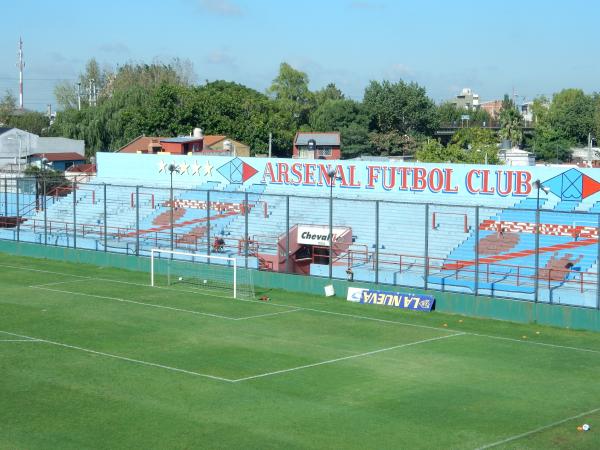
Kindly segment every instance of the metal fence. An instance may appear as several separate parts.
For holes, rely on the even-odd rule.
[[[73,183],[49,186],[45,178],[0,178],[0,239],[144,256],[157,247],[211,254],[215,252],[237,257],[244,268],[336,278],[418,288],[450,291],[593,308],[600,308],[600,280],[598,276],[600,213],[575,210],[582,205],[559,204],[552,210],[542,209],[534,198],[514,208],[498,208],[473,205],[426,204],[363,198],[334,198],[329,190],[322,197],[266,192],[259,184],[246,191],[236,188],[197,190],[174,186],[153,186],[98,183]],[[327,231],[333,238],[322,237],[308,243],[299,233],[306,229]]]

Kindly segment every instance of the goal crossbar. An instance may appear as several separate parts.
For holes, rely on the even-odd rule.
[[[192,262],[197,262],[196,259],[201,259],[205,260],[205,264],[210,264],[210,261],[220,261],[232,269],[233,273],[232,287],[233,289],[233,298],[237,299],[238,295],[237,288],[237,262],[235,258],[218,255],[212,255],[166,249],[156,248],[152,248],[150,255],[150,268],[151,286],[155,287],[155,260],[162,254],[167,255],[172,259],[178,256],[192,258]]]

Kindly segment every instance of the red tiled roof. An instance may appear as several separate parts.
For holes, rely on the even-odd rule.
[[[204,147],[209,147],[227,138],[226,137],[225,135],[205,135],[204,138],[204,144],[203,142]]]
[[[42,153],[32,154],[31,157],[38,158],[45,158],[49,161],[68,161],[85,160],[85,156],[75,152],[64,152],[62,153]]]
[[[95,164],[81,164],[70,167],[65,171],[69,172],[90,173],[94,173],[97,171],[96,166]]]

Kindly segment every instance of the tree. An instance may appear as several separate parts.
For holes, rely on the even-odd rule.
[[[385,134],[395,132],[401,135],[417,135],[432,136],[436,129],[438,124],[438,118],[434,102],[427,96],[424,88],[415,83],[407,83],[400,81],[396,83],[372,81],[365,90],[363,103],[370,117],[370,124],[373,131]]]
[[[521,142],[523,138],[522,123],[522,116],[517,110],[512,100],[505,94],[502,104],[502,106],[499,117],[500,121],[500,127],[499,136],[503,139],[509,140],[513,146],[518,146]]]
[[[333,83],[329,83],[327,86],[313,93],[316,105],[319,106],[330,100],[344,100],[345,97],[341,90]]]
[[[44,135],[47,133],[49,125],[49,119],[45,114],[34,111],[26,111],[24,112],[12,113],[14,114],[8,117],[7,126],[17,128],[39,135]]]
[[[0,123],[4,125],[8,125],[9,119],[12,115],[16,109],[16,98],[11,90],[7,90],[4,95],[0,101]]]
[[[308,123],[310,111],[314,105],[314,97],[308,88],[309,79],[307,74],[295,69],[285,62],[280,64],[280,69],[278,74],[267,91],[267,94],[276,101],[279,111],[283,114],[288,114],[298,127]]]
[[[531,143],[533,151],[537,160],[549,162],[560,162],[569,161],[571,157],[571,148],[575,143],[566,137],[562,132],[554,128],[549,123],[542,123],[536,126],[535,134]]]
[[[594,100],[592,96],[587,96],[581,89],[565,89],[554,95],[550,105],[547,118],[550,125],[560,134],[565,138],[577,144],[586,145],[588,140],[589,133],[594,131],[595,126],[594,121]]]
[[[479,148],[485,145],[495,145],[498,143],[498,139],[494,132],[488,129],[477,127],[471,127],[467,128],[463,128],[457,131],[452,137],[450,141],[451,144],[455,144],[464,149]]]
[[[420,161],[424,162],[443,163],[455,163],[478,164],[482,164],[486,162],[489,164],[497,164],[500,162],[497,154],[497,149],[495,145],[484,145],[477,149],[464,149],[455,144],[449,144],[446,148],[438,140],[427,140],[416,153],[416,158]]]

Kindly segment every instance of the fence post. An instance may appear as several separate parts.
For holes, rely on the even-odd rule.
[[[479,247],[479,204],[475,208],[475,254],[475,275],[474,292],[476,296],[479,294],[479,256],[480,252]]]
[[[597,279],[596,286],[597,293],[596,298],[596,309],[600,309],[600,267],[597,266],[596,271],[596,275]],[[597,217],[597,228],[596,232],[597,234],[596,238],[598,239],[597,246],[597,261],[600,261],[600,213]]]
[[[140,216],[139,203],[140,205],[139,198],[139,186],[136,186],[136,193],[135,191],[136,197],[135,201],[136,205],[136,247],[135,252],[136,256],[139,256],[140,233]]]
[[[77,196],[76,185],[75,181],[72,182],[73,204],[73,247],[77,249],[77,243],[76,238],[77,240],[77,234],[76,230],[77,226],[76,215],[76,205],[77,201],[76,196]]]
[[[248,224],[249,219],[248,212],[249,209],[248,194],[247,190],[244,194],[244,216],[245,224],[244,239],[245,243],[244,247],[245,259],[245,268],[248,269],[248,254],[249,244],[248,240],[249,238],[248,234],[249,222]]]
[[[206,226],[207,232],[206,231],[207,241],[207,255],[209,255],[210,257],[211,251],[211,226],[210,221],[211,223],[210,206],[210,191],[209,189],[206,193],[206,218],[207,228]],[[206,261],[210,264],[211,261],[209,257]]]
[[[103,235],[104,241],[104,251],[107,252],[107,187],[105,182],[103,185],[103,201],[104,227],[103,225],[104,231],[104,237]]]
[[[290,200],[289,195],[286,195],[286,273],[290,273],[290,264],[289,260],[290,252],[290,237],[289,233],[290,227]]]
[[[424,279],[424,289],[427,290],[428,288],[429,264],[428,244],[429,242],[429,203],[425,203],[425,222],[424,257],[425,262]]]
[[[379,233],[379,213],[380,207],[379,200],[375,200],[375,205],[375,256],[374,254],[375,259],[374,263],[375,267],[375,283],[378,284],[379,282],[379,250],[380,246],[379,241],[380,240]]]
[[[17,242],[20,241],[20,215],[19,194],[19,178],[15,178],[16,190],[16,211],[17,231],[16,235],[17,239]]]
[[[535,257],[534,280],[534,301],[537,303],[539,300],[539,242],[540,220],[540,215],[539,202],[536,208],[536,215],[535,238]]]
[[[4,180],[4,198],[5,208],[4,216],[7,217],[8,217],[8,182],[6,177]]]
[[[43,180],[43,198],[44,220],[44,245],[47,245],[47,199],[46,192],[47,194],[46,180],[44,175]]]

